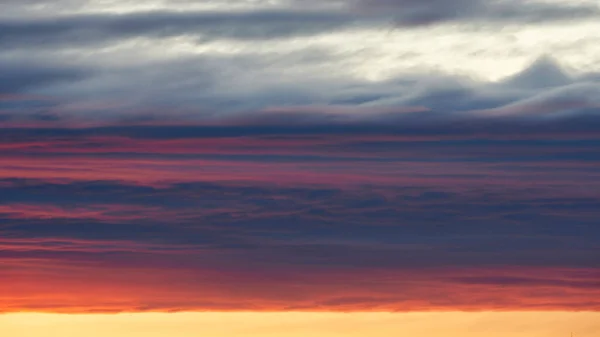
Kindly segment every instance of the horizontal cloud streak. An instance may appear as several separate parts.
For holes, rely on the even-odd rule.
[[[308,35],[337,29],[350,27],[355,20],[351,16],[333,12],[327,13],[315,11],[270,11],[233,12],[229,11],[217,12],[171,12],[165,11],[141,12],[129,14],[79,15],[66,16],[49,19],[39,19],[0,21],[0,46],[13,47],[68,46],[82,46],[123,39],[140,37],[149,38],[161,38],[190,35],[202,39],[234,38],[241,39],[269,39]]]
[[[83,273],[68,267],[63,272],[75,272],[79,277],[44,273],[33,264],[29,264],[33,269],[12,275],[12,294],[28,294],[22,297],[3,296],[2,308],[35,311],[53,310],[60,312],[93,312],[209,310],[226,311],[236,310],[273,311],[289,310],[298,311],[355,311],[472,310],[484,307],[490,310],[504,310],[514,308],[521,310],[564,310],[597,309],[598,272],[593,270],[544,269],[536,270],[537,277],[531,277],[531,270],[516,269],[475,271],[486,276],[481,279],[469,279],[467,275],[473,275],[473,270],[412,270],[399,273],[387,271],[370,270],[368,276],[345,270],[329,271],[318,270],[280,271],[271,274],[261,270],[241,272],[229,272],[225,270],[200,270],[196,272],[158,273],[142,268],[129,269],[96,267]],[[57,282],[38,285],[28,282],[33,276],[50,278]],[[47,290],[53,288],[58,304],[39,300],[47,298]],[[531,287],[523,288],[522,283],[528,283]],[[240,287],[239,280],[244,280],[244,286]]]
[[[78,69],[58,64],[38,64],[34,62],[22,61],[5,61],[0,59],[0,94],[4,95],[17,93],[63,82],[71,82],[84,79],[91,75],[91,71],[84,69]],[[0,108],[4,107],[6,100],[0,103]]]
[[[582,4],[572,5],[566,5],[559,3],[544,3],[532,1],[469,0],[425,0],[421,1],[409,0],[350,0],[349,2],[361,9],[367,11],[380,11],[388,13],[394,13],[396,23],[403,26],[417,26],[452,21],[462,22],[467,21],[475,21],[509,23],[507,22],[525,23],[546,22],[556,20],[573,20],[600,15],[600,7]]]

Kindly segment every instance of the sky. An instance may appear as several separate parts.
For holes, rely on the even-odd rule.
[[[389,336],[416,334],[422,337],[509,337],[600,336],[600,147],[600,6],[596,0],[167,0],[0,0],[0,335],[9,337],[74,336],[318,336]]]

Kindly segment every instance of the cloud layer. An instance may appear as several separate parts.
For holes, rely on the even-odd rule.
[[[0,6],[0,24],[0,259],[0,311],[118,312],[123,311],[233,310],[392,311],[439,310],[600,310],[600,170],[600,75],[584,65],[594,52],[592,28],[599,9],[587,2],[441,1],[347,1],[325,5],[310,1],[235,3],[180,1],[175,5],[157,2],[100,6],[94,1],[62,1],[50,3],[4,1]],[[520,57],[521,71],[497,70],[505,75],[493,82],[487,75]],[[583,55],[575,70],[563,65],[558,46],[566,53]],[[562,36],[575,34],[559,24],[566,20],[586,34],[569,44]],[[481,77],[447,70],[474,68]],[[488,58],[493,69],[476,65]],[[474,63],[459,66],[460,57]],[[545,44],[536,49],[526,41]]]
[[[276,125],[256,124],[221,126],[109,126],[89,128],[5,127],[1,149],[3,165],[0,174],[1,259],[9,267],[1,273],[11,286],[4,289],[2,307],[7,310],[100,311],[172,310],[545,310],[597,310],[600,231],[597,227],[600,206],[598,166],[600,141],[594,125],[584,133],[583,123],[574,123],[575,130],[554,121],[539,129],[479,125],[463,128],[440,124],[429,130],[422,121],[413,128],[335,124]]]

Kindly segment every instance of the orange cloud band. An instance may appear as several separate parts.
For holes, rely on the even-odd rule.
[[[75,260],[68,262],[50,262],[37,259],[15,260],[5,263],[0,275],[0,308],[5,312],[33,311],[78,313],[83,312],[190,311],[409,311],[563,310],[567,311],[600,310],[600,269],[554,268],[444,268],[397,270],[368,269],[364,270],[319,267],[266,270],[225,266],[218,268],[188,269],[166,264],[161,268],[148,268],[119,265],[119,262],[93,264]]]

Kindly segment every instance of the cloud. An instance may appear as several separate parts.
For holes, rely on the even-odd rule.
[[[310,35],[351,26],[354,20],[351,16],[333,12],[279,10],[245,11],[224,11],[177,12],[171,11],[136,12],[125,14],[82,14],[43,19],[33,18],[0,21],[0,46],[7,48],[32,48],[64,46],[82,46],[115,41],[130,38],[161,38],[183,36],[193,36],[200,40],[225,39],[260,40]]]
[[[569,278],[578,278],[579,282],[593,284],[598,275],[597,270],[574,269],[533,269],[538,277],[530,277],[532,269],[444,270],[411,270],[404,272],[374,270],[364,273],[343,269],[323,269],[282,270],[271,272],[256,268],[235,272],[226,268],[198,270],[194,272],[183,270],[172,270],[155,273],[145,268],[107,268],[97,265],[72,263],[56,269],[40,268],[35,264],[24,264],[21,273],[12,273],[11,293],[3,294],[1,307],[9,310],[71,312],[191,311],[200,310],[232,311],[236,310],[269,311],[386,311],[459,310],[472,311],[482,307],[492,310],[598,310],[597,287],[578,287]],[[495,277],[520,278],[538,286],[524,289],[501,280],[483,285],[457,281],[461,277],[467,277],[474,273],[486,274],[490,280]],[[42,284],[31,282],[34,277],[51,281]],[[53,302],[51,298],[60,298],[64,300]]]
[[[19,61],[13,60],[0,59],[0,93],[5,94],[12,94],[24,92],[46,86],[58,84],[66,82],[73,82],[82,80],[90,75],[90,71],[86,69],[80,69],[59,64],[54,64],[50,62],[40,63],[35,63],[28,60]]]
[[[578,83],[547,91],[532,97],[526,98],[486,112],[484,113],[490,113],[509,114],[525,116],[532,116],[536,115],[548,118],[559,118],[562,116],[571,116],[575,115],[584,116],[597,116],[600,109],[600,102],[597,98],[600,91],[600,86],[595,83]]]
[[[99,13],[88,8],[77,13],[0,19],[0,177],[0,277],[8,286],[0,289],[0,307],[8,311],[253,310],[599,310],[598,295],[600,191],[600,123],[597,74],[575,74],[566,70],[548,54],[513,76],[494,82],[435,72],[413,72],[378,80],[368,80],[358,71],[379,61],[368,57],[355,64],[342,57],[360,48],[346,41],[335,47],[339,35],[315,36],[345,29],[367,30],[394,22],[414,28],[443,23],[530,24],[571,18],[581,20],[598,14],[596,9],[579,5],[470,1],[359,1],[342,8],[317,11],[312,2],[296,2],[297,7],[238,11],[170,11]]]
[[[516,87],[522,89],[540,89],[564,86],[571,84],[576,80],[564,71],[555,59],[548,55],[545,55],[537,59],[522,71],[514,75],[503,80],[501,84],[508,86]]]
[[[439,133],[466,132],[508,132],[514,128],[515,132],[544,132],[549,129],[580,130],[593,131],[596,125],[598,103],[595,98],[599,82],[588,76],[574,76],[563,70],[550,57],[543,57],[519,73],[503,81],[490,83],[453,76],[416,75],[396,78],[382,83],[369,83],[336,75],[310,86],[316,78],[300,79],[292,83],[282,84],[275,78],[265,75],[282,70],[287,64],[274,64],[257,56],[224,58],[207,57],[158,62],[127,68],[109,68],[81,71],[86,67],[60,68],[72,77],[59,78],[53,86],[44,86],[42,80],[33,83],[27,72],[6,72],[15,83],[32,83],[27,92],[65,97],[59,102],[40,102],[44,109],[14,102],[2,102],[4,106],[10,105],[15,112],[4,112],[5,119],[22,120],[29,118],[38,123],[48,120],[47,126],[87,125],[92,126],[112,126],[124,124],[202,124],[255,125],[254,130],[238,128],[239,132],[311,133],[330,125],[331,132]],[[102,133],[128,132],[119,128],[95,130]],[[137,128],[139,134],[149,133],[152,128]],[[188,136],[193,127],[178,129]],[[253,70],[245,70],[244,66],[251,66]],[[139,82],[149,83],[140,87]],[[223,77],[226,72],[232,76]],[[306,125],[313,125],[312,131]]]
[[[597,17],[600,13],[598,6],[582,5],[568,5],[513,1],[461,0],[448,1],[436,0],[421,1],[381,0],[347,1],[347,8],[342,10],[320,9],[311,2],[296,2],[300,6],[271,9],[261,7],[249,10],[221,11],[179,11],[164,9],[152,11],[136,11],[124,13],[78,13],[37,16],[25,16],[14,19],[1,19],[0,24],[0,45],[4,48],[31,48],[82,47],[134,38],[162,38],[186,36],[195,38],[200,42],[218,39],[265,40],[309,36],[353,28],[381,28],[390,24],[390,17],[395,24],[410,27],[450,22],[478,22],[482,24],[515,22],[528,24],[561,20],[578,20]]]
[[[457,119],[421,116],[432,111],[400,111],[397,118],[382,109],[380,119],[370,123],[322,118],[321,114],[340,114],[339,109],[290,110],[315,116],[303,122],[272,117],[276,109],[257,119],[218,124],[166,125],[159,119],[149,125],[123,124],[76,128],[68,118],[65,126],[9,126],[2,129],[0,183],[0,261],[11,267],[0,272],[11,285],[0,297],[6,311],[40,310],[69,312],[171,310],[443,310],[598,310],[598,301],[589,300],[598,290],[596,283],[599,256],[597,219],[600,215],[597,119],[556,119],[530,122],[512,116],[493,119],[462,115]]]
[[[482,24],[499,23],[503,24],[510,23],[527,24],[543,22],[566,20],[574,20],[597,17],[600,12],[600,8],[588,4],[569,5],[554,3],[544,3],[527,1],[467,0],[426,0],[422,1],[412,0],[356,0],[348,2],[361,11],[385,13],[393,17],[396,24],[404,27],[428,25],[449,22],[477,22]]]
[[[211,265],[219,265],[227,258],[232,269],[249,263],[274,270],[286,266],[306,267],[324,265],[353,268],[369,268],[400,269],[422,267],[478,267],[506,265],[549,267],[597,267],[598,248],[595,242],[600,234],[594,224],[600,206],[598,198],[553,182],[554,187],[530,190],[531,187],[505,183],[501,186],[489,186],[480,192],[472,182],[476,177],[441,182],[429,174],[435,185],[419,184],[413,187],[392,182],[384,185],[318,185],[311,187],[289,184],[278,187],[266,182],[185,182],[163,187],[141,186],[116,182],[89,182],[53,183],[42,180],[4,180],[0,205],[3,237],[27,239],[108,240],[186,249],[188,255],[210,250],[215,258],[203,260]],[[60,261],[72,259],[69,253],[54,255],[33,249],[4,252],[12,257],[48,259]],[[79,256],[73,258],[114,263],[100,248],[97,255]],[[202,263],[197,265],[190,260],[189,268],[200,268]],[[512,248],[511,253],[503,250],[508,243]],[[148,267],[161,268],[150,261]],[[565,222],[572,224],[568,229],[563,226]],[[409,260],[397,256],[412,256]]]

